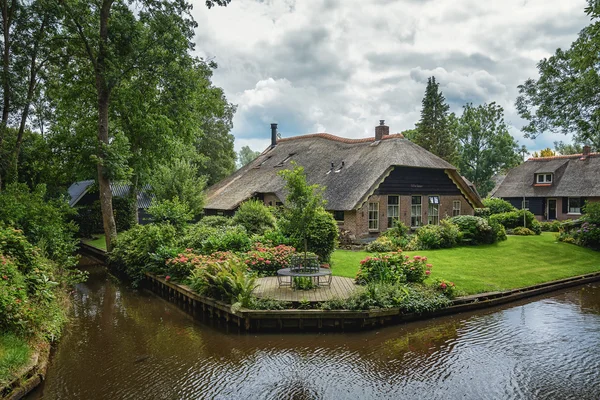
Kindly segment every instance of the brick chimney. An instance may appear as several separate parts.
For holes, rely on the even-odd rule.
[[[277,142],[277,123],[271,123],[271,147],[272,147],[276,146]]]
[[[385,125],[385,121],[384,120],[380,120],[380,125],[375,127],[375,140],[378,141],[380,140],[385,136],[389,135],[389,127]]]
[[[583,156],[585,157],[589,156],[591,151],[591,147],[589,145],[585,145],[583,148]]]

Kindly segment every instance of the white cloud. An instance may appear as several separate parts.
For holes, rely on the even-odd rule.
[[[554,140],[565,140],[565,136],[546,134],[535,141],[524,140],[519,128],[523,125],[514,108],[518,85],[537,74],[536,65],[540,58],[549,56],[558,47],[568,47],[589,20],[584,14],[585,0],[505,0],[501,1],[459,0],[416,1],[412,0],[233,0],[228,7],[206,10],[201,0],[196,0],[194,12],[197,23],[197,50],[199,55],[216,60],[219,66],[214,75],[214,84],[223,87],[230,101],[238,105],[233,133],[236,137],[236,149],[244,143],[259,151],[269,144],[270,122],[278,122],[280,131],[286,136],[325,131],[347,137],[370,136],[379,119],[386,119],[393,133],[412,128],[418,119],[427,76],[435,75],[453,111],[459,112],[463,103],[470,102],[475,104],[494,101],[505,107],[505,119],[511,126],[511,133],[523,144],[534,150],[550,146]]]

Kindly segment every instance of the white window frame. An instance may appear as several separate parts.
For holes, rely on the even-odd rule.
[[[432,195],[428,197],[428,224],[433,225],[439,225],[439,215],[440,203],[441,203],[439,195]]]
[[[526,201],[521,200],[522,205],[521,209],[529,210],[529,200],[524,200]]]
[[[413,195],[415,196],[411,196],[411,227],[413,228],[417,228],[421,226],[422,226],[422,196],[420,195]],[[412,202],[415,197],[419,197],[419,203],[417,204]],[[416,220],[416,224],[412,222]]]
[[[369,202],[368,205],[368,230],[371,231],[379,231],[379,203],[377,202]]]
[[[393,222],[394,220],[399,221],[400,213],[400,196],[398,195],[389,195],[387,196],[388,202],[387,208],[388,228],[392,228],[393,226]],[[390,198],[396,198],[398,203],[394,204],[390,204]]]
[[[547,184],[552,183],[553,179],[553,177],[551,173],[542,173],[540,174],[536,174],[536,183],[539,184]]]
[[[460,216],[461,214],[461,201],[459,200],[454,200],[453,203],[452,216]]]
[[[583,205],[582,204],[581,199],[580,197],[569,197],[568,200],[568,212],[566,213],[573,215],[581,215],[581,209]],[[571,207],[571,199],[578,199],[579,203],[579,207]]]

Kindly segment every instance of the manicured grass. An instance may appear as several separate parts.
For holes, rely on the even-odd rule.
[[[428,262],[433,265],[431,278],[442,278],[455,282],[457,289],[465,294],[473,294],[494,291],[502,291],[593,272],[600,271],[600,253],[571,244],[556,241],[554,233],[544,233],[539,236],[509,236],[507,241],[492,245],[453,248],[451,249],[405,252],[409,256],[419,255],[428,257]],[[334,275],[354,278],[358,270],[360,260],[374,254],[361,251],[336,250],[332,256],[332,266]]]
[[[94,238],[92,239],[87,239],[83,242],[91,246],[104,250],[106,250],[105,235],[103,234],[93,234]]]
[[[0,388],[14,378],[13,374],[14,374],[29,361],[31,350],[27,342],[11,334],[0,334]]]

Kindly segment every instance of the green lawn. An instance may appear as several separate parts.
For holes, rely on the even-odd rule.
[[[84,243],[97,248],[104,250],[106,250],[105,235],[103,234],[93,234],[94,238],[92,239],[87,239],[83,240]]]
[[[509,236],[508,240],[494,245],[467,247],[459,247],[451,249],[405,252],[409,256],[419,255],[428,257],[428,262],[433,265],[431,278],[443,278],[455,282],[459,291],[469,294],[512,289],[583,274],[600,271],[600,253],[571,244],[557,242],[554,233],[544,233],[539,236]],[[354,278],[362,259],[373,254],[361,251],[336,250],[332,256],[333,274]]]
[[[23,340],[18,338],[11,334],[0,334],[0,389],[11,380],[16,372],[29,361],[31,351],[28,344]]]

